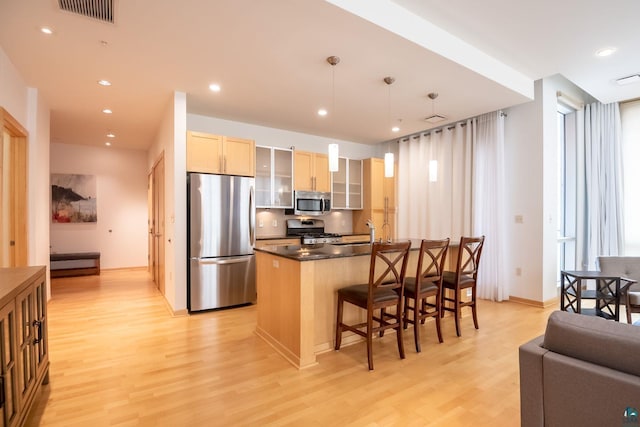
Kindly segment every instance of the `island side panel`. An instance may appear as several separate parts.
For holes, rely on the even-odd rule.
[[[316,364],[315,354],[313,350],[313,289],[311,285],[313,278],[313,266],[286,258],[262,252],[256,252],[257,272],[257,324],[256,333],[270,344],[281,354],[299,369]]]

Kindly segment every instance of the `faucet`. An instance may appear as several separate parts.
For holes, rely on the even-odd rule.
[[[375,241],[375,227],[373,221],[370,219],[369,218],[366,222],[366,224],[369,228],[370,240],[370,244],[373,244]]]

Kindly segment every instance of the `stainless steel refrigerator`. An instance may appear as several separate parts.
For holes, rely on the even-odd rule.
[[[188,186],[188,259],[189,263],[188,276],[188,311],[198,311],[233,306],[256,302],[255,256],[253,252],[255,241],[255,224],[254,179],[247,177],[193,173],[189,173],[187,178]]]

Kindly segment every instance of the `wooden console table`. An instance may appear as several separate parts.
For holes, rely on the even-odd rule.
[[[599,316],[605,318],[619,321],[620,307],[620,299],[628,287],[636,281],[627,278],[615,276],[597,271],[561,271],[561,299],[560,310],[582,314]],[[596,282],[595,290],[583,290],[583,281],[592,280]],[[582,300],[595,300],[595,307],[591,308],[582,307]]]

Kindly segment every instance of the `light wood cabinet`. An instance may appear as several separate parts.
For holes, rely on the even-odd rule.
[[[0,349],[1,359],[0,374],[2,393],[2,416],[0,426],[14,426],[23,424],[42,384],[48,383],[49,356],[48,352],[46,284],[45,275],[45,267],[0,268]]]
[[[352,235],[346,235],[342,236],[342,242],[345,243],[354,243],[369,242],[369,238],[370,238],[369,234],[356,234]]]
[[[362,160],[356,160],[345,158],[339,158],[339,170],[332,173],[332,209],[362,209],[363,202],[362,199]]]
[[[230,175],[255,176],[255,144],[253,140],[234,137],[230,137],[198,132],[188,131],[186,145],[186,168],[188,172],[213,173]]]
[[[271,239],[256,240],[255,248],[263,248],[266,246],[274,245],[279,246],[300,245],[302,239],[298,238],[275,238]]]
[[[374,222],[376,239],[380,239],[387,240],[396,238],[395,231],[396,200],[395,193],[395,178],[384,178],[384,160],[376,158],[362,160],[363,166],[363,210],[353,212],[353,233],[368,233],[367,220],[370,219]]]
[[[293,208],[293,159],[292,150],[272,147],[268,147],[256,146],[256,208]]]
[[[306,191],[331,192],[331,175],[329,171],[328,156],[324,154],[300,151],[294,151],[294,185],[296,191]]]

